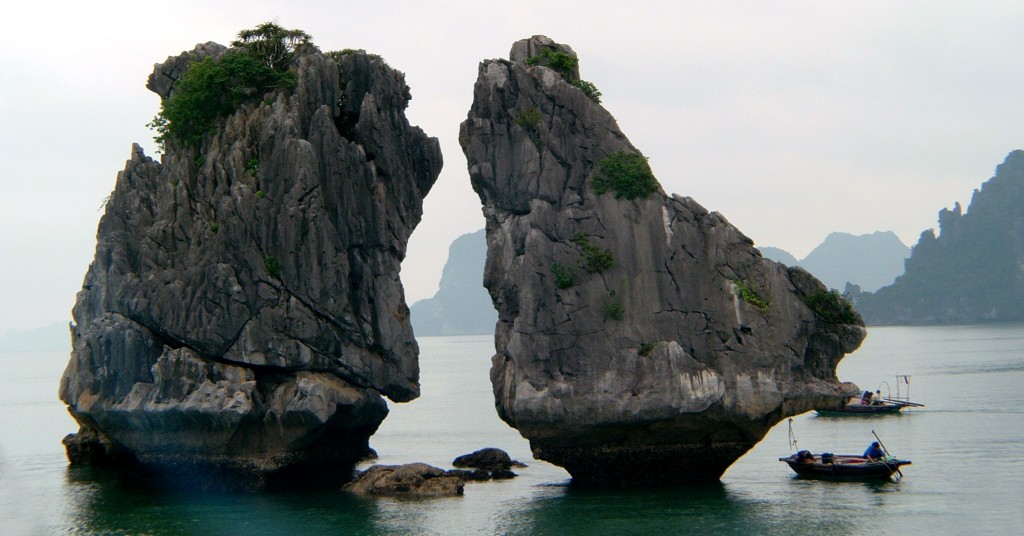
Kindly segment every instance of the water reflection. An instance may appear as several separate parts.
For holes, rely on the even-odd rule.
[[[497,532],[503,534],[542,535],[659,534],[751,534],[767,533],[790,534],[842,534],[855,532],[856,526],[843,517],[823,513],[817,516],[809,516],[805,496],[799,493],[788,499],[768,501],[720,483],[711,485],[647,490],[584,490],[571,487],[551,488],[520,504],[515,505],[501,516]]]
[[[337,533],[342,526],[345,534],[379,534],[383,532],[377,525],[378,509],[375,501],[341,492],[261,493],[193,493],[153,489],[113,472],[100,469],[75,467],[67,469],[64,499],[68,506],[66,526],[73,527],[70,534],[234,535],[328,534]]]

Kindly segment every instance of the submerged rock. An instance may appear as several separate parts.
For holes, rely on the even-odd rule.
[[[422,216],[422,201],[438,176],[442,161],[437,140],[410,126],[403,113],[410,97],[403,75],[376,56],[358,52],[327,56],[308,46],[297,52],[289,68],[297,80],[296,88],[254,96],[204,136],[199,146],[170,143],[160,162],[146,156],[137,144],[117,181],[99,226],[96,253],[74,307],[73,350],[59,392],[82,429],[65,441],[72,463],[104,462],[158,473],[163,480],[188,482],[208,476],[217,483],[247,487],[336,486],[350,479],[355,462],[371,453],[366,441],[389,411],[382,395],[403,402],[418,397],[418,353],[399,276],[408,238]],[[156,66],[148,87],[166,100],[190,62],[226,54],[224,46],[208,43]]]
[[[511,59],[481,62],[472,106],[459,134],[474,188],[484,205],[488,247],[484,281],[499,312],[491,377],[499,416],[529,439],[535,457],[565,467],[579,484],[712,482],[781,419],[823,405],[836,404],[858,388],[837,381],[834,369],[843,355],[856,349],[866,335],[862,320],[847,306],[842,315],[829,314],[826,288],[809,273],[764,259],[749,239],[718,213],[709,212],[691,198],[665,194],[652,176],[642,174],[644,160],[580,78],[572,49],[539,35],[513,44]]]

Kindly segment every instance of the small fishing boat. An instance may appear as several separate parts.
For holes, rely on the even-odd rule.
[[[861,397],[853,397],[844,405],[837,408],[818,408],[815,410],[817,414],[825,416],[856,415],[868,415],[891,414],[897,413],[907,407],[920,407],[920,404],[894,400],[883,400],[877,403],[863,403]]]
[[[815,408],[816,413],[823,416],[868,415],[877,415],[896,414],[908,407],[921,407],[925,405],[909,401],[909,375],[896,375],[896,397],[881,395],[881,387],[873,393],[867,390],[860,396],[849,398],[844,405],[837,407],[827,407]],[[906,384],[906,396],[900,396],[900,384]],[[881,384],[888,390],[888,385],[885,381]]]
[[[778,459],[785,462],[801,477],[841,480],[873,480],[888,479],[895,473],[899,473],[899,467],[912,464],[910,460],[902,460],[889,456],[877,459],[868,459],[862,456],[833,454],[829,453],[813,454],[808,451],[801,451],[788,457]]]

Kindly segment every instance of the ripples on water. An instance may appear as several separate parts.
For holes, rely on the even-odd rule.
[[[530,465],[513,481],[467,485],[465,497],[432,500],[359,498],[341,492],[215,495],[170,493],[137,488],[108,473],[68,468],[59,439],[76,428],[55,396],[66,353],[0,354],[6,374],[0,381],[0,526],[2,534],[248,534],[510,534],[514,535],[685,534],[962,534],[1015,532],[1024,525],[1024,388],[1024,325],[935,327],[870,329],[864,347],[841,362],[839,377],[868,389],[895,390],[895,374],[911,375],[911,399],[927,405],[900,415],[877,417],[819,417],[811,413],[793,418],[798,447],[816,451],[861,453],[877,432],[893,453],[914,461],[899,483],[837,483],[798,479],[777,458],[791,453],[786,422],[778,424],[765,439],[727,471],[721,484],[678,489],[638,490],[583,490],[572,487],[564,470],[532,459],[527,442],[496,418],[487,374],[493,348],[490,337],[428,338],[421,339],[422,398],[410,404],[392,405],[392,413],[371,442],[381,455],[380,463],[424,462],[447,467],[455,456],[486,446],[499,446]]]

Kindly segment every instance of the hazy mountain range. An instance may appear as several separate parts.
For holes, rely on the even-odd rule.
[[[862,291],[874,291],[893,282],[904,270],[904,263],[910,254],[910,249],[892,231],[879,231],[870,234],[856,235],[840,232],[833,232],[803,259],[799,260],[784,250],[772,247],[758,248],[764,256],[788,266],[797,265],[803,267],[830,288],[844,290],[847,283],[858,285]]]

